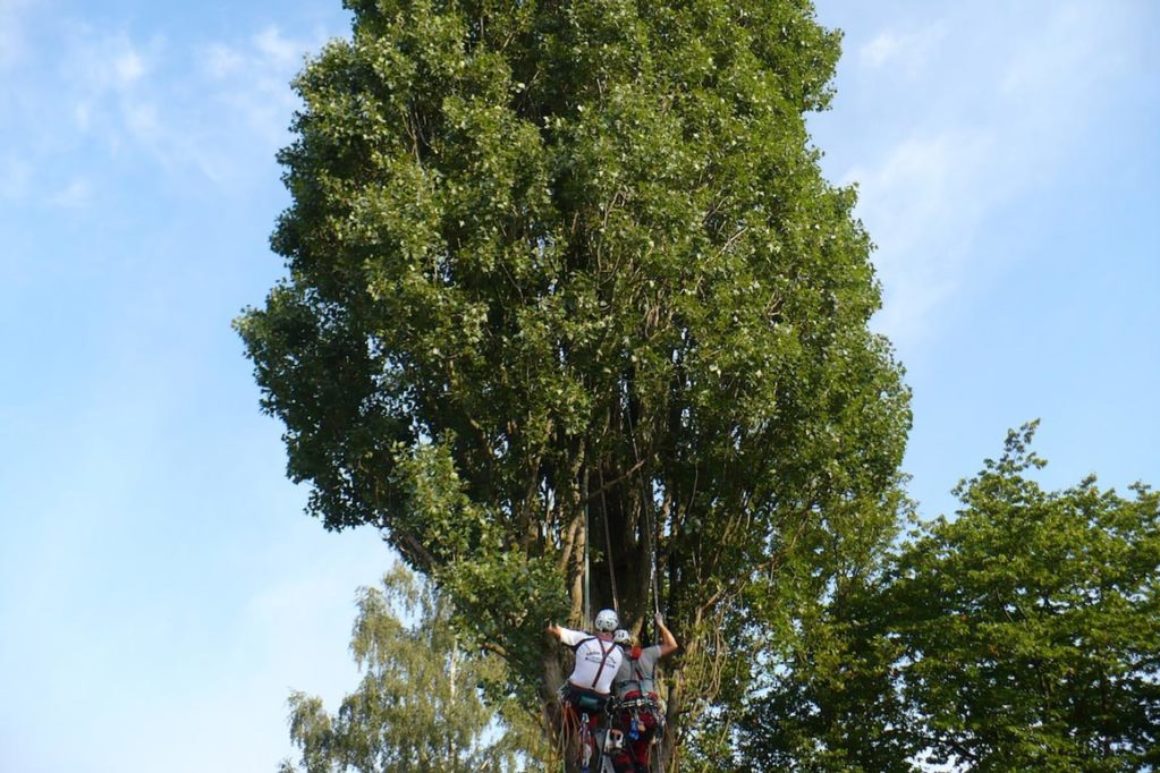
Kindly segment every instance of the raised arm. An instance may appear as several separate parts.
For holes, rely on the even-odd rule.
[[[676,651],[680,647],[672,633],[665,625],[663,616],[658,612],[655,617],[655,621],[661,638],[660,645],[660,657],[664,657]]]
[[[588,637],[588,634],[561,626],[549,621],[546,632],[563,644],[569,646],[574,646],[584,639]]]

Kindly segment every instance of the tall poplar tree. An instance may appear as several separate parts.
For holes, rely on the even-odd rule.
[[[285,422],[290,478],[311,484],[310,510],[331,530],[366,524],[379,529],[411,566],[433,577],[464,613],[464,627],[507,660],[511,688],[533,709],[549,705],[564,664],[542,632],[548,618],[583,625],[586,586],[592,607],[615,605],[630,622],[661,606],[684,648],[669,665],[671,739],[690,739],[706,755],[729,734],[713,707],[739,698],[752,670],[751,655],[792,635],[792,608],[824,592],[835,572],[864,560],[893,532],[899,465],[909,424],[909,395],[887,342],[866,328],[881,299],[869,259],[871,242],[852,212],[856,194],[823,180],[804,116],[827,105],[840,36],[819,26],[807,0],[346,0],[354,17],[351,37],[329,43],[294,82],[304,104],[294,123],[295,141],[279,155],[292,201],[271,238],[290,275],[237,321],[268,410]]]

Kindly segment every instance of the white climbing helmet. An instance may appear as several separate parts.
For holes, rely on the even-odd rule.
[[[603,609],[595,616],[595,627],[597,631],[608,632],[614,631],[619,626],[619,621],[617,613],[611,609]]]
[[[616,644],[624,646],[631,646],[632,638],[630,632],[624,629],[618,629],[614,633],[613,639]]]

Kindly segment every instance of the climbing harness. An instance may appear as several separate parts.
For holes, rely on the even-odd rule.
[[[599,705],[583,703],[584,697],[591,694],[583,691],[574,691],[572,695],[579,694],[581,702],[573,704],[579,709],[580,773],[591,773],[594,751],[596,756],[595,772],[602,773],[605,760],[611,760],[615,753],[624,749],[624,738],[622,733],[611,726],[612,719],[618,711],[614,698],[605,695]],[[600,725],[594,733],[591,727],[592,716],[602,714]]]
[[[580,641],[572,648],[575,653],[579,647],[587,643],[595,641],[601,652],[601,660],[595,676],[592,681],[591,688],[595,689],[606,666],[608,658],[616,649],[617,645],[613,642],[608,642],[611,646],[606,650],[604,646],[604,641],[597,637],[588,637]]]

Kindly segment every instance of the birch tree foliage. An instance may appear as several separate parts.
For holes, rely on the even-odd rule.
[[[739,696],[749,675],[744,654],[789,636],[792,605],[822,591],[832,574],[871,555],[893,531],[899,465],[909,424],[909,395],[888,343],[865,325],[880,304],[867,235],[852,214],[855,192],[823,180],[804,116],[827,105],[840,36],[819,26],[805,0],[693,0],[676,4],[623,0],[348,0],[353,33],[326,45],[294,82],[304,104],[294,122],[295,141],[279,155],[291,201],[271,239],[289,275],[237,321],[268,411],[285,422],[289,477],[311,485],[310,510],[330,529],[377,527],[411,566],[435,578],[464,614],[464,624],[511,665],[509,685],[533,705],[559,682],[562,665],[541,633],[548,618],[582,624],[583,554],[590,553],[593,607],[617,604],[632,622],[646,616],[654,556],[661,604],[686,648],[671,665],[688,696],[671,695],[676,728],[717,699]]]
[[[350,649],[363,676],[356,690],[345,698],[337,712],[328,714],[321,699],[296,691],[290,698],[290,737],[301,752],[299,764],[283,762],[281,773],[388,773],[398,771],[441,773],[516,770],[538,747],[520,748],[520,741],[529,738],[516,727],[508,734],[503,717],[484,701],[479,685],[492,680],[504,666],[493,656],[472,648],[453,625],[449,606],[432,587],[398,565],[383,578],[382,588],[360,588]],[[519,711],[514,718],[517,723],[524,720]]]

